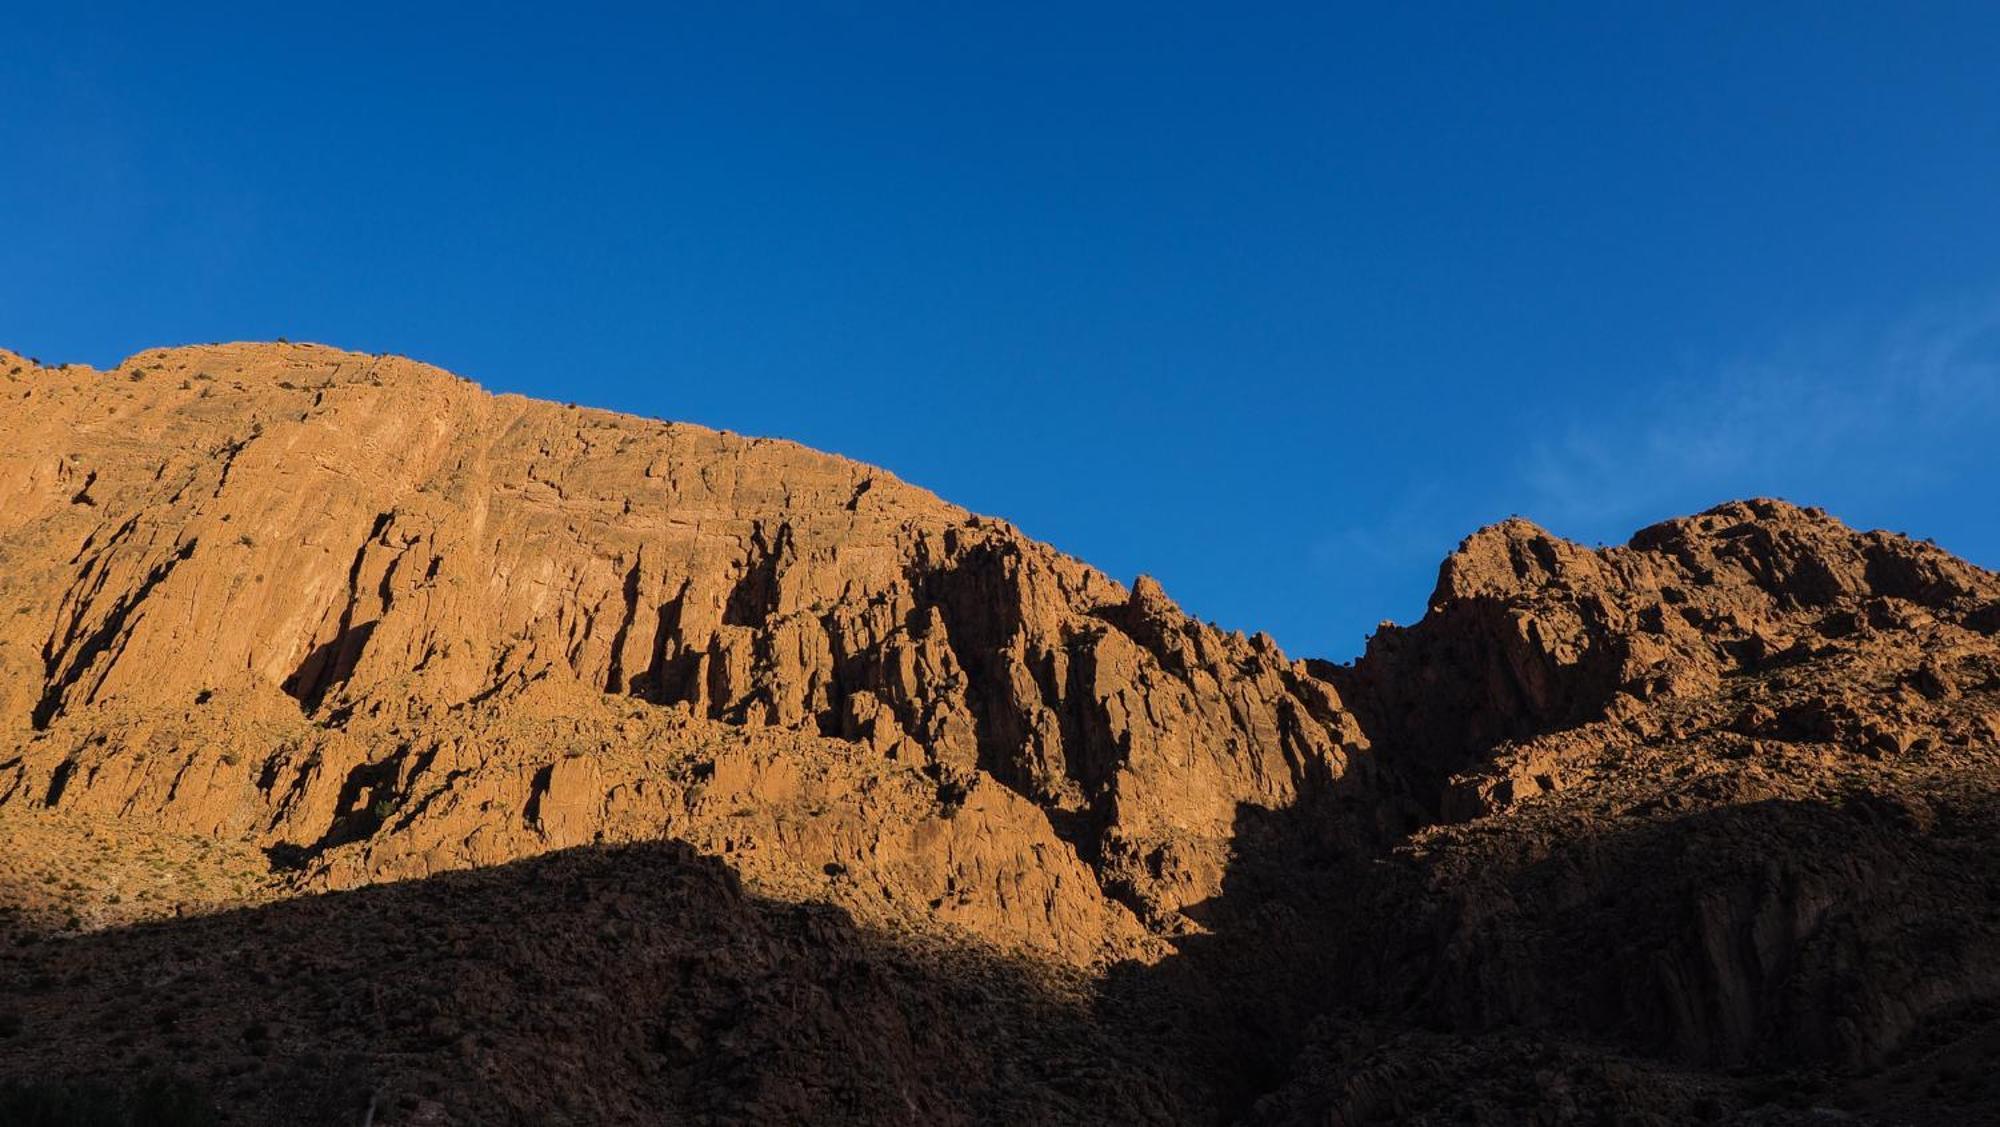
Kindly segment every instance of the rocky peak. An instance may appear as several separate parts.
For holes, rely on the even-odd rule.
[[[1597,557],[1584,548],[1554,536],[1532,522],[1517,516],[1481,529],[1465,539],[1440,567],[1439,579],[1428,606],[1438,611],[1456,602],[1479,598],[1505,598],[1533,593],[1548,588],[1580,588],[1598,581]]]
[[[85,738],[115,713],[200,714],[222,699],[291,697],[318,756],[336,792],[369,789],[356,779],[395,776],[383,794],[416,794],[439,766],[388,729],[450,727],[473,709],[540,724],[549,699],[668,710],[695,721],[794,731],[861,744],[882,762],[924,776],[947,811],[983,784],[1007,787],[1054,820],[1044,825],[1130,905],[1158,920],[1215,892],[1237,803],[1288,804],[1307,781],[1345,772],[1351,731],[1327,688],[1301,676],[1284,656],[1192,621],[1148,578],[1131,590],[999,522],[971,515],[876,469],[786,443],[500,395],[416,362],[305,345],[229,345],[146,351],[105,373],[82,367],[11,372],[0,392],[17,404],[0,467],[3,590],[25,612],[0,624],[0,717],[20,730]],[[46,795],[48,804],[124,802],[182,768],[173,756],[139,772],[90,770],[48,738],[46,758],[15,767],[14,793]],[[307,782],[266,761],[217,781],[222,806],[270,807],[250,820],[270,822]],[[299,848],[354,832],[307,824]],[[520,762],[528,803],[548,762]]]
[[[1935,547],[1886,532],[1855,532],[1823,511],[1757,498],[1644,528],[1626,546],[1593,550],[1561,539],[1518,517],[1476,532],[1444,562],[1429,612],[1417,624],[1380,630],[1352,669],[1319,667],[1362,716],[1362,727],[1379,753],[1414,775],[1418,794],[1439,795],[1442,777],[1464,768],[1496,744],[1588,722],[1643,701],[1712,691],[1724,677],[1760,667],[1859,622],[1922,615],[1980,623],[2000,598],[2000,581]]]

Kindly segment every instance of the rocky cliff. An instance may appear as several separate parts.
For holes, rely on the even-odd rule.
[[[145,352],[109,372],[0,359],[0,820],[12,834],[0,877],[15,945],[12,1077],[66,1072],[113,1102],[159,1060],[187,1058],[201,1105],[249,1121],[341,1121],[365,1096],[388,1122],[857,1120],[1404,1122],[1785,1121],[1833,1104],[1887,1122],[1954,1122],[2000,1104],[1965,1072],[1994,1043],[2000,948],[1991,788],[2000,780],[2000,580],[1935,548],[1771,500],[1726,505],[1593,552],[1515,520],[1476,533],[1446,561],[1424,619],[1380,633],[1352,666],[1307,662],[1189,618],[1147,577],[1130,586],[874,469],[785,443],[499,395],[417,362],[300,345],[228,345]],[[187,952],[186,982],[214,981],[219,937],[250,928],[310,969],[176,1000],[191,1029],[279,1023],[288,1033],[211,1046],[168,1019],[142,1038],[116,1020],[161,945]],[[441,929],[458,936],[437,996],[357,950],[418,951]],[[273,1102],[297,1070],[338,1058],[340,1078],[308,1112]],[[318,1029],[313,994],[359,984],[395,999]],[[536,1081],[535,1047],[571,1063],[559,1093]]]
[[[779,878],[857,886],[852,896],[942,902],[972,928],[1095,958],[1098,940],[1138,935],[1132,912],[1162,927],[1217,888],[1236,802],[1281,805],[1346,773],[1356,733],[1332,690],[1272,646],[1192,621],[1145,578],[1131,590],[995,521],[973,516],[874,469],[788,444],[488,393],[433,367],[306,346],[221,346],[141,354],[114,371],[33,369],[4,357],[11,440],[0,466],[0,596],[16,611],[0,628],[1,708],[25,747],[0,780],[0,801],[90,812],[147,812],[214,832],[247,833],[336,886],[490,863],[560,846],[674,834],[774,856]]]

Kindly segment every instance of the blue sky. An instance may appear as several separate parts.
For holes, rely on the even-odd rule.
[[[1442,555],[1475,526],[1517,513],[1590,543],[1739,495],[1778,494],[2000,565],[2000,199],[2000,6],[1909,4],[1192,6],[737,4],[611,7],[580,3],[422,12],[387,5],[208,7],[195,16],[154,5],[14,5],[0,20],[8,50],[0,90],[0,344],[53,361],[106,365],[144,346],[281,336],[426,358],[496,388],[786,437],[876,463],[1127,577],[1148,570],[1191,611],[1231,627],[1270,629],[1293,653],[1351,657],[1377,621],[1418,615]]]

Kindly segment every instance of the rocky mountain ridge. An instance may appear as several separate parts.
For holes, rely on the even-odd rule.
[[[483,739],[443,737],[486,717],[574,726],[572,747],[654,746],[711,738],[709,723],[795,731],[864,747],[882,787],[933,789],[935,810],[994,811],[1036,871],[1081,854],[1130,908],[1162,917],[1213,892],[1236,800],[1284,803],[1302,786],[1345,769],[1339,703],[1270,645],[1196,624],[1145,580],[1132,591],[994,521],[974,517],[877,471],[791,445],[488,394],[434,368],[322,349],[224,347],[143,354],[112,374],[78,369],[9,376],[32,432],[16,445],[3,536],[22,560],[8,595],[25,609],[6,636],[14,719],[40,734],[9,789],[90,808],[206,806],[170,817],[275,836],[271,843],[312,855],[377,803],[397,804],[399,860],[378,847],[361,869],[327,863],[336,881],[422,874],[595,839],[636,818],[656,829],[667,799],[591,755],[491,760]],[[91,717],[118,710],[237,728],[250,715],[298,732],[288,757],[222,764],[166,756],[130,773],[123,747],[73,748],[63,732],[100,733]],[[702,789],[719,802],[728,783],[784,791],[796,783],[721,763]],[[1159,794],[1159,781],[1191,770],[1204,785]],[[943,876],[947,884],[992,884],[984,870]],[[651,727],[636,741],[604,733],[637,724]],[[175,785],[190,768],[207,776],[199,788]]]
[[[243,1066],[221,1047],[192,1052],[210,1082],[331,1051],[396,1122],[834,1119],[906,1122],[984,1119],[1307,1122],[1780,1122],[1835,1105],[1886,1122],[1959,1122],[2000,1102],[1943,1075],[2000,1043],[1984,1016],[2000,989],[1992,792],[2000,730],[2000,579],[1930,546],[1775,501],[1740,502],[1640,531],[1627,547],[1589,551],[1516,519],[1475,533],[1446,562],[1423,620],[1381,632],[1350,667],[1305,660],[1192,619],[1144,576],[1129,586],[877,470],[784,443],[498,395],[424,364],[303,345],[225,345],[143,352],[109,372],[0,362],[0,814],[21,842],[0,878],[22,944],[12,972],[64,982],[63,960],[101,970],[96,986],[34,990],[20,1026],[48,1033],[19,1063],[79,1060],[78,1078],[131,1075],[133,1053],[87,1023],[113,1008],[168,913],[282,913],[290,896],[392,885],[324,903],[386,934],[448,874],[477,868],[466,942],[495,928],[510,879],[632,886],[621,864],[700,889],[703,906],[793,956],[706,964],[731,991],[794,990],[793,1020],[849,997],[826,983],[865,964],[873,1024],[820,1020],[795,1048],[702,1081],[724,1041],[786,1044],[777,1010],[730,1005],[682,965],[686,926],[633,891],[639,938],[598,942],[588,955],[655,1008],[692,1004],[708,1031],[634,1044],[591,1097],[512,1082],[526,1044],[477,1045],[509,1020],[552,1021],[579,1052],[577,1013],[485,988],[417,1004],[475,1041],[454,1066],[382,1016],[372,1038],[315,1032],[303,999],[250,990],[202,1001],[210,1026],[267,1006],[295,1025],[294,1040]],[[239,1121],[299,1120],[248,1081],[213,1104]],[[887,1036],[910,1069],[887,1089],[849,1075]],[[956,980],[1049,1002],[935,1009]],[[83,834],[106,859],[85,882],[47,863]],[[132,840],[186,868],[133,880],[119,850]],[[386,1047],[423,1054],[450,1083],[428,1092]],[[608,1005],[585,977],[561,973],[584,1015]],[[994,1078],[977,1101],[949,1091],[955,1068]],[[363,974],[328,951],[313,981]],[[916,1011],[946,1039],[912,1049]],[[780,905],[826,905],[809,926]]]

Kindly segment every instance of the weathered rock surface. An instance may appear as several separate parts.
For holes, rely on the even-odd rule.
[[[1267,642],[1225,634],[1188,618],[1148,579],[1131,591],[1000,523],[972,516],[874,469],[784,443],[501,396],[419,363],[306,346],[216,346],[141,354],[112,372],[36,369],[3,357],[9,441],[0,466],[0,594],[16,612],[0,625],[0,718],[21,736],[25,752],[0,771],[0,800],[104,812],[147,811],[216,832],[255,832],[339,885],[495,862],[555,846],[678,832],[735,802],[803,837],[755,836],[808,871],[881,863],[927,876],[890,889],[1016,940],[1040,937],[1086,960],[1107,935],[1118,954],[1138,928],[1109,922],[1134,908],[1162,927],[1218,888],[1236,802],[1281,805],[1347,771],[1354,732],[1332,691]],[[715,724],[786,732],[768,747],[671,778],[662,761],[732,735]],[[1052,927],[1012,925],[1025,903],[1047,903]],[[895,814],[845,800],[863,789]],[[385,836],[348,857],[334,847]]]
[[[1627,547],[1588,552],[1518,520],[1476,533],[1444,565],[1429,614],[1413,628],[1384,630],[1353,669],[1323,669],[1360,708],[1376,753],[1435,819],[1397,848],[1413,884],[1382,893],[1413,925],[1380,942],[1421,953],[1398,980],[1427,1029],[1556,1031],[1732,1076],[1763,1071],[1793,1099],[1869,1107],[1886,1122],[1985,1121],[2000,1094],[1945,1081],[1888,1099],[1865,1083],[1842,1093],[1843,1077],[1957,1073],[1950,1057],[1991,1044],[1990,1005],[2000,994],[2000,817],[2000,647],[1994,640],[2000,580],[1929,545],[1882,533],[1855,533],[1819,511],[1754,500],[1642,530]]]
[[[2000,1118],[1989,1062],[2000,1038],[2000,579],[1930,546],[1771,500],[1728,504],[1593,552],[1516,519],[1475,533],[1444,564],[1426,617],[1380,633],[1351,667],[1290,660],[1271,643],[1194,622],[1143,576],[1130,587],[873,469],[786,444],[504,396],[407,360],[285,344],[149,351],[106,373],[0,357],[0,898],[10,942],[0,956],[0,1076],[126,1087],[167,1059],[238,1122],[299,1122],[300,1070],[335,1074],[328,1123],[374,1095],[382,1122],[1098,1121],[1332,1123],[1823,1122],[1821,1108],[1888,1124]],[[120,1008],[168,992],[174,1016],[137,1035]],[[250,1049],[214,1031],[260,1024]]]

